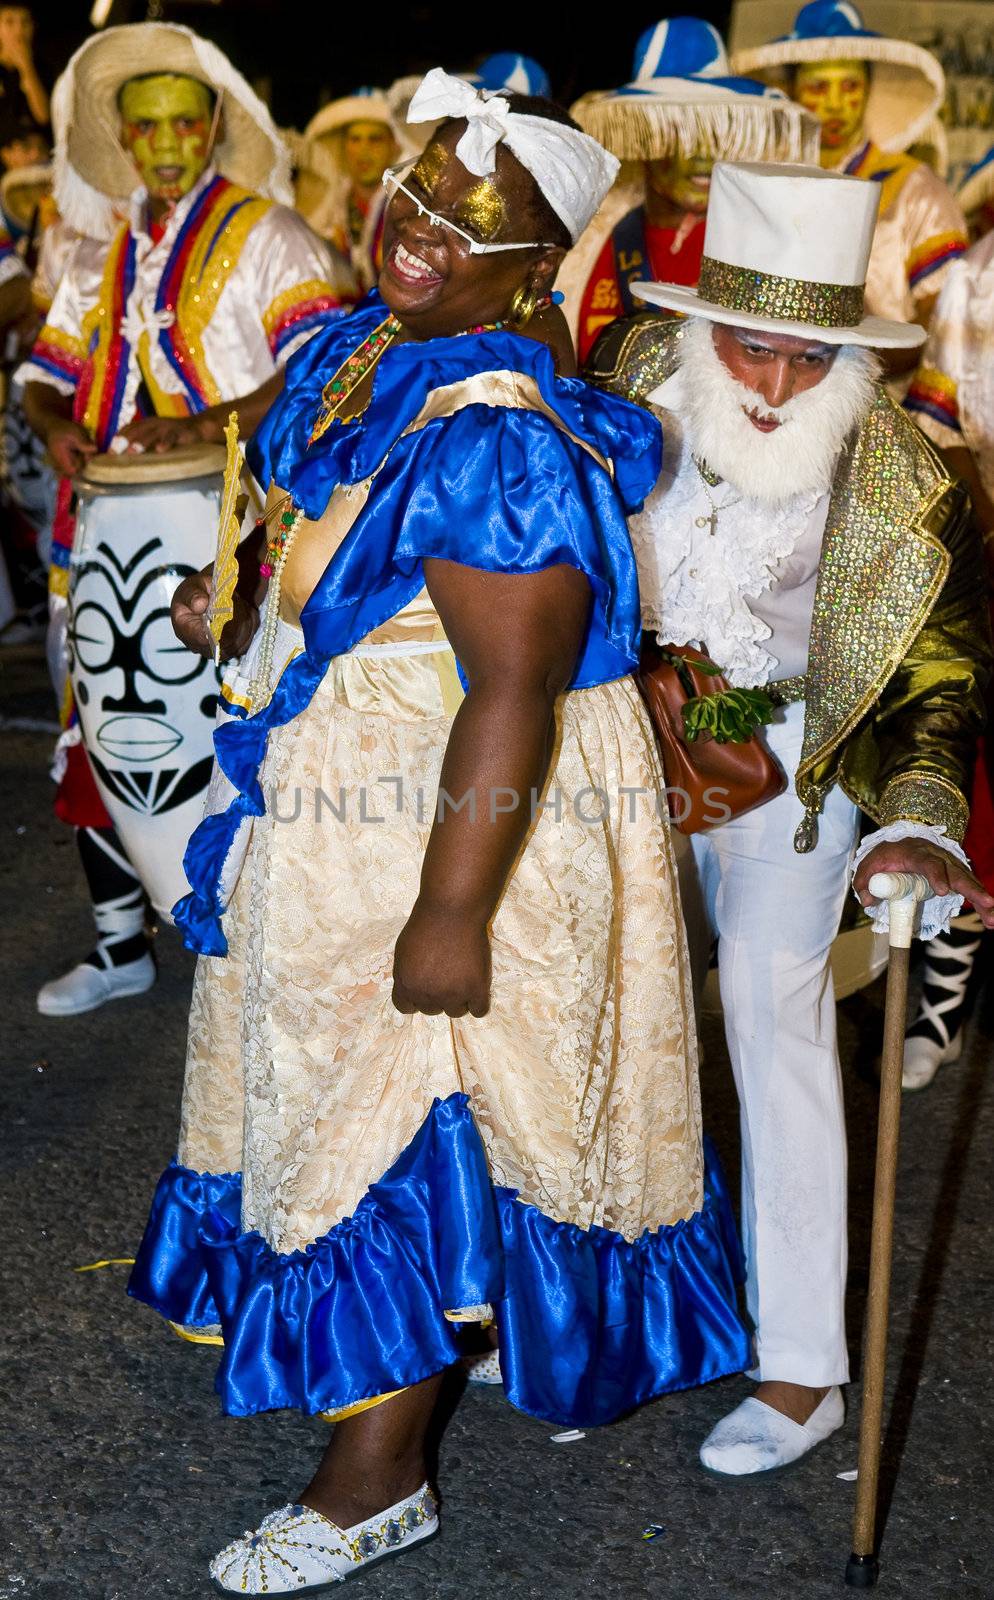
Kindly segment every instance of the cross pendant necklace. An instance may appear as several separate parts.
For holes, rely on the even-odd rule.
[[[710,538],[716,534],[719,514],[739,503],[741,496],[725,501],[720,505],[715,503],[709,488],[720,480],[694,456],[694,463],[700,475],[702,487],[710,507],[709,513],[695,517],[695,527],[702,529],[708,528]]]

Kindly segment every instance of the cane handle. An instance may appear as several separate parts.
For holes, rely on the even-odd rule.
[[[868,886],[870,894],[879,901],[889,901],[889,943],[892,948],[909,948],[912,941],[916,911],[919,903],[931,897],[934,891],[926,878],[919,874],[891,872],[879,872],[870,877]]]

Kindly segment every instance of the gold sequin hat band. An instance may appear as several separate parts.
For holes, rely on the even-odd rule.
[[[861,322],[864,312],[864,289],[862,285],[851,286],[802,280],[736,266],[703,256],[697,291],[702,299],[730,310],[825,327],[851,329]]]
[[[807,165],[717,162],[712,174],[701,272],[697,288],[640,281],[631,285],[634,296],[645,303],[735,326],[794,335],[827,344],[850,344],[882,348],[915,348],[926,336],[921,326],[865,315],[864,288],[879,206],[879,186]]]

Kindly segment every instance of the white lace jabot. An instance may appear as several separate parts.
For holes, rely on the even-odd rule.
[[[695,521],[710,515],[711,502],[683,434],[680,420],[682,376],[678,371],[652,397],[663,413],[664,469],[642,512],[628,520],[639,571],[643,626],[656,632],[662,643],[703,645],[734,686],[756,686],[780,675],[778,659],[763,643],[772,637],[772,627],[752,611],[747,603],[773,588],[778,578],[777,566],[791,556],[817,516],[823,526],[826,496],[811,492],[776,508],[738,498],[731,486],[722,482],[711,490],[711,499],[720,510],[715,534]]]

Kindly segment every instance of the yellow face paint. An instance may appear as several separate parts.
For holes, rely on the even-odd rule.
[[[486,243],[492,241],[500,231],[506,216],[505,201],[492,184],[484,180],[474,186],[458,202],[455,212],[455,220],[464,228]]]
[[[679,152],[669,157],[647,163],[649,187],[685,212],[703,216],[707,211],[713,162],[711,157],[702,155],[686,156]]]
[[[795,70],[793,99],[817,116],[821,124],[821,143],[823,162],[827,159],[828,164],[858,142],[862,136],[869,88],[869,74],[866,64],[858,60],[842,60],[801,64]]]
[[[191,77],[166,74],[128,81],[121,91],[122,140],[137,168],[150,197],[173,202],[189,193],[207,166],[211,154],[208,147],[212,116],[210,93],[204,85]]]
[[[349,124],[345,129],[344,142],[344,160],[349,175],[354,183],[364,188],[375,188],[379,183],[384,171],[394,158],[396,149],[394,137],[389,127],[380,121],[361,120]]]

